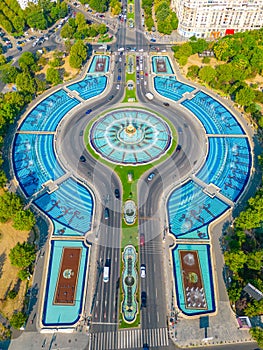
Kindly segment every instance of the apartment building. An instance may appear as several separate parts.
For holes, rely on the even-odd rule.
[[[182,36],[189,37],[193,36],[205,38],[217,38],[225,35],[248,30],[263,28],[263,0],[172,0],[171,5],[178,17],[179,22],[178,31]]]
[[[23,10],[27,7],[30,2],[36,4],[38,3],[38,0],[17,0],[20,6]],[[56,0],[50,0],[51,2],[54,1],[58,1]]]

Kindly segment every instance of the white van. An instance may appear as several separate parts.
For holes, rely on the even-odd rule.
[[[110,270],[109,266],[104,266],[103,275],[103,279],[104,283],[107,283],[109,280],[109,268]]]

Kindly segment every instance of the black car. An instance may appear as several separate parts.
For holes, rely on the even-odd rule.
[[[170,105],[168,102],[164,102],[163,105],[167,107],[171,106]]]
[[[87,161],[86,160],[86,159],[82,154],[80,157],[80,161],[83,162]]]
[[[145,291],[142,291],[141,294],[141,307],[146,307],[147,301],[147,295]]]
[[[119,189],[115,189],[114,194],[115,192],[115,196],[117,199],[120,198],[120,193]]]
[[[104,210],[104,219],[107,220],[109,219],[109,214],[110,216],[109,212],[109,208],[106,207]]]
[[[180,152],[182,147],[180,147],[182,146],[178,144],[176,148],[176,152],[179,153]]]
[[[111,95],[108,99],[108,101],[111,101],[114,97],[114,95]]]
[[[122,70],[121,69],[120,67],[118,70],[118,71],[120,74]]]

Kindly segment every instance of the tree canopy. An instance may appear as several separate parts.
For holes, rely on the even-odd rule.
[[[35,259],[35,248],[32,244],[24,242],[22,244],[18,242],[16,246],[10,250],[9,256],[11,264],[18,267],[22,268],[26,268],[32,264],[32,263]]]

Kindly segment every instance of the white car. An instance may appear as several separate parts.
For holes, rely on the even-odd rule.
[[[120,84],[117,84],[116,89],[119,90],[120,88]]]
[[[145,264],[141,264],[140,270],[141,272],[141,278],[145,278],[146,276],[146,268]]]

